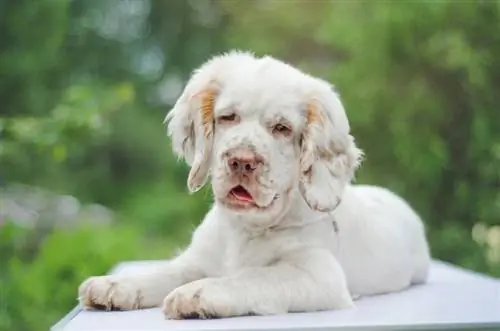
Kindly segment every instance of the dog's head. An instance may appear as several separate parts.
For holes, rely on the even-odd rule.
[[[191,166],[187,187],[193,192],[202,187],[210,174],[216,203],[236,213],[274,216],[288,207],[294,194],[300,193],[311,209],[319,211],[332,211],[338,204],[344,188],[351,181],[363,153],[357,148],[351,135],[346,114],[338,96],[327,82],[310,76],[280,61],[270,57],[258,58],[249,53],[231,52],[212,59],[196,70],[166,120],[175,152]]]

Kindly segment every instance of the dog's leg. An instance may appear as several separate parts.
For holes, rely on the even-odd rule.
[[[209,220],[211,213],[208,213],[205,219],[193,234],[191,243],[187,249],[176,258],[152,269],[146,269],[139,273],[91,277],[81,284],[78,291],[80,303],[86,308],[113,309],[125,310],[156,307],[160,306],[165,296],[178,287],[185,284],[220,272],[221,256],[220,252],[223,251],[224,239],[219,237],[220,232],[217,223]]]
[[[285,255],[282,260],[270,266],[244,269],[232,276],[217,278],[206,278],[181,286],[169,294],[165,299],[163,306],[164,314],[173,319],[195,317],[206,318],[236,316],[257,314],[262,315],[277,314],[296,311],[310,311],[348,308],[354,305],[348,290],[343,270],[336,260],[328,251],[320,249],[307,249]]]
[[[124,274],[90,277],[80,285],[78,292],[81,305],[85,308],[93,308],[111,310],[111,309],[126,310],[142,308],[147,308],[160,306],[164,297],[177,287],[184,284],[204,277],[204,273],[198,266],[195,261],[186,255],[183,255],[171,261],[166,261],[164,265],[159,266],[149,270],[145,270],[140,273]]]

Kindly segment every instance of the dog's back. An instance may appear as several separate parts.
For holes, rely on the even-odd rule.
[[[336,216],[339,228],[339,259],[345,271],[351,290],[357,295],[368,295],[394,291],[415,284],[426,282],[430,260],[430,255],[425,236],[424,226],[420,218],[407,202],[387,189],[375,186],[363,185],[354,185],[346,188],[343,199]]]

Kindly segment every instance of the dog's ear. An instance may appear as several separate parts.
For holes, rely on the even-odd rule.
[[[329,212],[334,210],[340,202],[345,186],[353,179],[355,171],[360,164],[363,156],[362,151],[356,147],[354,139],[349,132],[349,125],[345,111],[339,97],[327,83],[320,80],[312,98],[306,103],[306,125],[301,138],[300,177],[299,189],[305,200],[311,209],[323,212]]]
[[[241,63],[242,58],[254,57],[249,53],[235,51],[212,58],[194,72],[173,108],[167,115],[164,122],[167,126],[168,134],[171,138],[174,151],[180,158],[184,158],[191,167],[187,183],[188,188],[192,192],[199,190],[206,183],[211,165],[214,131],[214,109],[217,97],[220,93],[231,69]]]
[[[184,158],[191,167],[188,178],[187,185],[190,191],[194,192],[200,189],[206,183],[210,166],[212,150],[214,129],[213,112],[215,100],[220,90],[220,84],[212,77],[205,75],[203,71],[197,71],[192,77],[186,86],[182,94],[172,109],[165,118],[167,125],[168,135],[171,137],[173,150],[180,158]]]

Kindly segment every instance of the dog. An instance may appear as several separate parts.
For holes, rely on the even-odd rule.
[[[87,279],[79,286],[79,299],[83,307],[126,310],[160,307],[169,319],[214,318],[248,315],[266,315],[352,308],[359,297],[400,291],[412,285],[426,283],[431,258],[423,223],[417,214],[402,198],[381,187],[353,184],[354,175],[363,158],[363,152],[356,146],[343,105],[332,85],[271,56],[258,57],[250,52],[232,51],[212,58],[194,72],[172,110],[167,115],[165,121],[174,152],[191,166],[186,185],[192,193],[199,190],[210,176],[214,200],[213,206],[193,234],[190,244],[182,253],[157,268],[134,274],[98,276]]]

